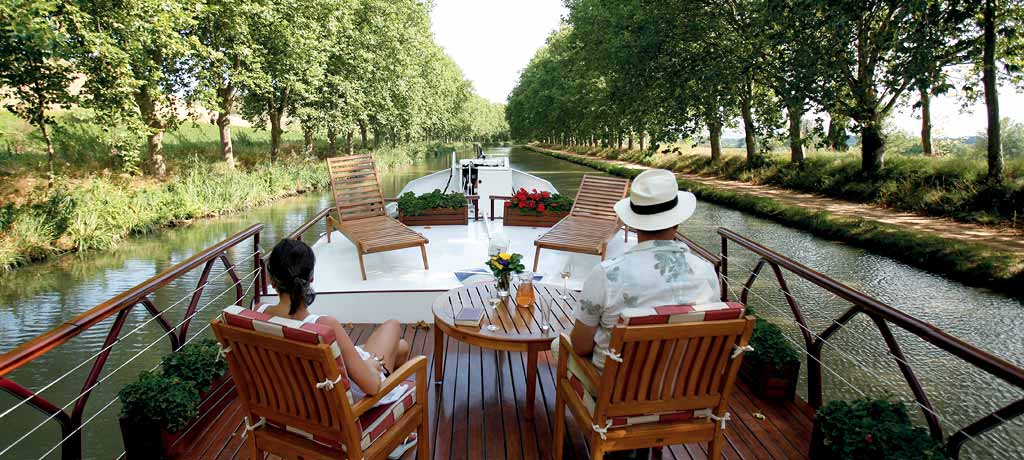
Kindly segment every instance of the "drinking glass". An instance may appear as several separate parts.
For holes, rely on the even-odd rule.
[[[553,297],[540,295],[537,300],[537,317],[540,328],[544,333],[551,329],[550,324],[552,306],[555,301]]]
[[[568,299],[568,292],[567,283],[571,276],[573,271],[573,265],[571,261],[567,259],[563,266],[561,270],[560,275],[563,281],[563,289],[560,298],[564,300]]]
[[[516,294],[516,304],[521,307],[527,308],[531,306],[535,300],[535,293],[533,283],[533,273],[529,271],[526,271],[518,275],[519,283]]]

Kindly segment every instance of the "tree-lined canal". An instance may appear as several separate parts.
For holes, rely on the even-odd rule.
[[[29,266],[0,277],[0,353],[5,352],[257,221],[266,225],[262,235],[264,249],[330,204],[329,193],[317,193],[286,199],[267,207],[132,239],[110,252],[88,252]],[[701,203],[695,216],[684,224],[683,232],[708,249],[718,249],[717,227],[723,226],[747,236],[1011,362],[1024,366],[1024,305],[1021,301],[985,290],[972,288],[888,259],[719,206]],[[906,354],[939,411],[944,427],[950,432],[1023,395],[918,339],[896,331]],[[830,398],[887,395],[906,401],[914,400],[874,328],[863,318],[853,322],[824,347],[826,394]],[[34,391],[71,372],[40,395],[59,406],[73,403],[88,370],[86,363],[100,348],[108,328],[100,325],[10,376]],[[152,322],[141,308],[131,314],[124,341],[116,346],[104,372],[105,380],[90,397],[86,418],[107,406],[124,384],[134,379],[140,370],[152,368],[167,350],[167,342]],[[0,452],[17,441],[1,458],[37,459],[60,440],[55,423],[22,406],[3,419]],[[509,155],[513,166],[550,180],[562,193],[574,193],[582,175],[595,171],[521,148],[488,148],[489,155]],[[1024,428],[1016,421],[967,445],[962,458],[1024,458]],[[85,426],[86,458],[115,458],[122,449],[116,419],[118,404],[114,402]],[[821,331],[848,306],[808,284],[789,279],[814,331]],[[765,277],[756,282],[752,302],[761,314],[783,327],[794,344],[803,343],[775,282]],[[409,180],[447,166],[448,158],[441,157],[382,173],[384,194],[391,197]],[[170,317],[180,320],[184,306],[178,300],[189,295],[199,275],[198,271],[162,290],[154,299],[158,306],[171,309]],[[230,296],[216,298],[228,284],[225,276],[216,276],[216,281],[204,294],[203,304],[214,303],[198,315],[193,331],[198,330]],[[748,252],[730,253],[730,271],[739,285],[755,262]],[[232,258],[241,267],[240,274],[248,273],[253,263],[241,249]],[[14,404],[14,399],[0,394],[0,415]],[[43,427],[20,442],[21,436],[41,423]],[[250,287],[252,275],[242,278],[243,289]],[[58,450],[45,458],[58,458]]]

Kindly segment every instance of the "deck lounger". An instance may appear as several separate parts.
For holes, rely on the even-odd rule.
[[[575,354],[567,334],[561,334],[559,346],[554,431],[554,459],[562,458],[566,406],[581,428],[590,448],[590,459],[601,460],[606,452],[696,442],[710,442],[708,460],[721,459],[724,425],[729,420],[726,410],[741,361],[754,325],[754,317],[743,317],[745,307],[737,303],[714,303],[694,306],[674,306],[626,309],[612,333],[604,371],[600,373],[589,359]]]
[[[625,197],[629,188],[629,180],[625,179],[601,176],[585,175],[578,190],[573,207],[568,215],[535,241],[536,248],[533,271],[537,271],[541,249],[550,249],[580,253],[598,255],[604,260],[606,254],[607,242],[620,228],[621,224],[613,209],[615,203]]]
[[[377,395],[364,397],[350,384],[333,330],[328,326],[275,317],[237,306],[230,306],[211,324],[225,355],[242,404],[251,459],[263,459],[266,453],[287,460],[310,459],[383,459],[412,433],[417,433],[418,447],[417,460],[427,460],[430,451],[427,414],[426,357],[414,357],[397,369],[384,381]],[[374,407],[375,403],[401,384],[406,386],[405,392],[394,402]]]
[[[367,154],[331,158],[327,159],[329,170],[331,187],[336,203],[337,219],[328,217],[328,243],[330,232],[336,229],[348,238],[356,247],[363,281],[367,279],[363,255],[420,246],[424,269],[429,269],[425,245],[429,242],[427,238],[387,215],[385,209],[385,202],[381,190],[372,156]]]

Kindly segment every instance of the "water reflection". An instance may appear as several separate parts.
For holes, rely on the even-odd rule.
[[[110,252],[89,252],[60,258],[0,276],[0,352],[5,352],[257,221],[266,225],[262,235],[264,250],[332,202],[327,192],[284,199],[271,206],[132,239]],[[969,287],[888,259],[719,206],[703,203],[684,227],[685,233],[706,248],[718,250],[719,241],[715,231],[720,225],[732,229],[930,323],[1015,364],[1024,365],[1024,322],[1021,302],[986,290]],[[1021,392],[998,382],[920,340],[896,330],[904,350],[938,408],[948,433],[1010,400],[1022,397]],[[882,348],[877,331],[865,317],[853,321],[825,347],[825,384],[830,398],[888,394],[905,401],[913,401],[897,367]],[[105,369],[106,381],[90,396],[87,418],[113,400],[117,390],[144,369],[153,368],[169,346],[158,327],[150,323],[130,335],[124,335],[151,318],[141,308],[134,311]],[[11,378],[35,391],[93,356],[103,343],[110,322],[94,328],[14,374]],[[562,193],[574,195],[582,175],[596,171],[518,148],[492,148],[488,155],[508,155],[513,166],[550,180]],[[86,458],[113,458],[122,450],[116,419],[119,408],[116,401],[85,428]],[[821,331],[847,306],[808,283],[787,278],[814,331]],[[752,302],[761,314],[783,326],[792,342],[802,346],[802,339],[768,270],[757,281]],[[1024,457],[1024,430],[1017,421],[1012,429],[1000,429],[982,437],[987,445],[1004,453],[996,456],[970,442],[963,458]],[[383,194],[393,197],[408,180],[448,166],[448,158],[440,157],[381,174]],[[0,458],[35,459],[59,441],[59,433],[52,421]],[[0,451],[45,419],[32,410],[22,407],[4,419],[0,439]],[[41,395],[61,406],[73,401],[88,370],[88,363]],[[191,292],[199,275],[198,270],[160,290],[153,299],[160,307],[167,308]],[[735,248],[730,255],[731,275],[740,284],[756,262],[749,254]],[[231,284],[218,267],[201,304],[207,303]],[[199,331],[227,301],[223,298],[197,315],[190,331]],[[248,242],[230,253],[243,275],[251,270]],[[13,404],[13,398],[0,394],[0,414]],[[171,310],[170,318],[181,321],[184,305]],[[310,231],[310,239],[323,230],[322,226]],[[129,363],[130,358],[145,348],[146,352]],[[58,458],[58,450],[46,458]],[[242,280],[247,288],[251,276]]]

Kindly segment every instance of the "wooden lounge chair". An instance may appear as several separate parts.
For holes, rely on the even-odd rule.
[[[621,224],[613,208],[614,204],[626,196],[629,188],[629,180],[612,177],[585,175],[578,190],[573,207],[568,215],[535,241],[536,248],[533,271],[537,271],[541,248],[588,254],[599,255],[603,262],[606,254],[607,242],[620,228]]]
[[[619,324],[613,330],[604,370],[601,374],[590,360],[575,354],[568,336],[564,334],[560,337],[554,427],[554,460],[562,460],[566,405],[581,427],[590,447],[591,460],[601,460],[606,452],[696,442],[710,442],[708,459],[721,459],[723,431],[729,418],[726,410],[741,361],[754,325],[754,317],[743,317],[743,305],[734,303],[718,303],[699,306],[678,306],[636,309],[631,313],[624,312]],[[706,315],[707,319],[734,318],[699,322]],[[679,318],[699,314],[701,318]]]
[[[426,365],[426,358],[421,356],[413,358],[397,369],[384,381],[377,395],[354,399],[347,374],[331,327],[270,316],[241,307],[233,306],[226,308],[221,318],[213,321],[212,326],[226,356],[244,411],[250,460],[263,460],[266,453],[286,460],[383,459],[412,433],[417,433],[417,460],[427,460],[429,456]],[[397,402],[374,407],[375,403],[401,384],[407,385],[407,390]]]
[[[422,235],[387,215],[385,209],[385,200],[382,194],[372,155],[365,154],[331,158],[327,159],[329,170],[331,188],[336,202],[337,220],[329,217],[328,243],[330,232],[336,229],[356,245],[362,277],[363,281],[367,279],[363,255],[420,246],[424,268],[429,269],[425,245],[430,241]]]

